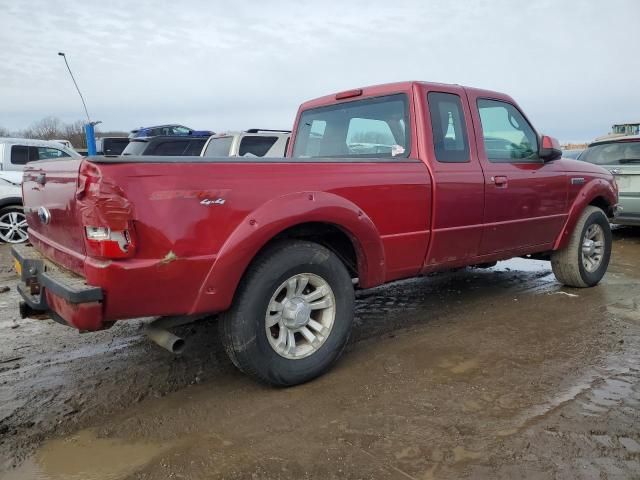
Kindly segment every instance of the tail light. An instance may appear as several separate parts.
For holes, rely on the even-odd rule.
[[[84,230],[86,250],[87,255],[94,257],[113,259],[127,258],[133,256],[135,247],[131,205],[121,189],[109,179],[103,177],[99,166],[84,159],[80,167],[76,193],[76,203]]]
[[[126,258],[132,256],[135,248],[129,230],[121,230],[117,231],[107,227],[85,226],[87,254],[91,256],[114,259],[121,258]]]

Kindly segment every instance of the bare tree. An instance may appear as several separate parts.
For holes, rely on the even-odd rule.
[[[64,124],[64,131],[63,135],[59,138],[68,140],[75,148],[86,149],[87,147],[86,142],[86,138],[84,130],[84,123],[81,119],[72,123]]]
[[[0,137],[9,137],[11,136],[11,132],[7,129],[3,127],[0,127]]]
[[[33,123],[25,130],[14,134],[5,128],[0,127],[0,137],[7,136],[19,136],[29,138],[49,140],[54,139],[62,139],[70,141],[75,148],[82,149],[87,149],[86,138],[84,128],[85,123],[82,119],[69,123],[62,122],[59,118],[53,116],[49,116]],[[108,132],[100,132],[96,131],[96,137],[107,136],[128,136],[127,132],[112,131]]]
[[[49,116],[35,122],[25,130],[24,135],[28,138],[43,139],[48,140],[61,138],[63,134],[63,125],[59,118],[51,116]]]

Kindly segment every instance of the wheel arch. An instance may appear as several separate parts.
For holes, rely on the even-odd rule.
[[[597,178],[585,185],[576,197],[569,210],[569,213],[564,225],[554,244],[553,250],[558,250],[565,247],[569,241],[571,235],[583,211],[587,206],[591,205],[602,209],[607,217],[611,219],[613,217],[615,206],[617,202],[617,194],[612,184],[604,179]]]
[[[231,304],[240,281],[257,256],[276,242],[289,238],[304,239],[317,242],[332,250],[345,264],[352,275],[358,276],[360,286],[369,287],[383,283],[385,272],[384,248],[380,235],[371,219],[356,205],[343,197],[325,192],[306,192],[291,194],[269,201],[247,216],[228,238],[218,253],[197,297],[192,312],[220,311],[227,309]]]

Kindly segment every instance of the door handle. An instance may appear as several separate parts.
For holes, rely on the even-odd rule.
[[[495,176],[491,178],[493,179],[492,180],[497,187],[506,187],[508,182],[507,181],[507,177],[505,176]]]

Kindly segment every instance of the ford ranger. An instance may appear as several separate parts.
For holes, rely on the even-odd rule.
[[[348,339],[354,313],[354,288],[364,289],[400,279],[466,266],[484,265],[518,256],[549,260],[558,281],[573,288],[597,285],[608,267],[612,240],[609,223],[617,204],[617,188],[611,174],[597,165],[562,158],[557,140],[538,133],[513,99],[501,93],[460,86],[419,82],[405,82],[350,90],[308,101],[299,108],[286,158],[120,157],[73,158],[29,163],[24,174],[23,191],[30,243],[12,249],[19,274],[23,316],[47,312],[56,320],[85,332],[106,329],[118,320],[155,315],[168,320],[217,314],[222,341],[233,363],[242,371],[263,382],[285,387],[307,381],[325,372],[340,355]]]

